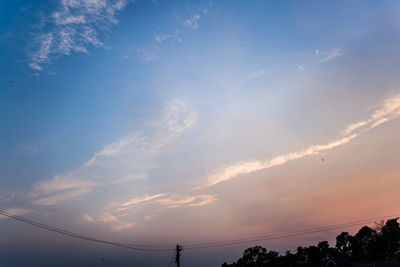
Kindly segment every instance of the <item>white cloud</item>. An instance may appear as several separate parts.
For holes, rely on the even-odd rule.
[[[164,110],[163,117],[163,124],[167,125],[169,134],[174,136],[192,127],[195,123],[197,119],[197,115],[193,111],[190,106],[181,99],[174,99],[167,104]],[[169,136],[168,139],[172,137],[173,136]]]
[[[148,215],[143,218],[147,221],[148,221],[152,220],[155,216],[156,215]]]
[[[44,191],[48,192],[55,191],[72,189],[76,189],[90,187],[94,186],[94,183],[88,181],[76,179],[73,178],[73,174],[72,177],[68,179],[65,179],[65,177],[57,175],[52,180],[38,183],[34,186],[37,191]]]
[[[198,29],[199,25],[198,24],[198,20],[200,19],[200,15],[198,14],[193,15],[191,18],[186,19],[184,23],[185,26],[188,27],[192,28],[194,30]]]
[[[110,214],[107,212],[103,214],[99,219],[100,221],[105,222],[119,222],[119,219],[118,219],[114,216]]]
[[[83,217],[84,220],[91,223],[98,222],[109,224],[111,224],[111,229],[114,231],[119,231],[133,227],[136,224],[122,221],[115,216],[107,212],[96,218],[93,217],[88,214],[84,214]]]
[[[303,65],[300,65],[296,68],[300,71],[304,71],[305,69]]]
[[[371,129],[387,121],[397,118],[400,114],[400,95],[395,96],[385,100],[380,108],[376,109],[370,116],[368,119],[349,124],[342,132],[342,135],[346,135],[358,129],[367,130]]]
[[[140,133],[136,133],[106,146],[100,151],[94,154],[92,158],[83,165],[85,166],[89,166],[95,163],[97,159],[101,157],[105,158],[128,153],[133,153],[137,152],[145,155],[149,155],[157,153],[161,149],[172,139],[176,137],[186,130],[192,127],[196,121],[197,116],[190,106],[181,99],[173,99],[165,105],[162,116],[160,120],[161,128],[155,130],[154,136],[149,136],[147,137]]]
[[[367,125],[368,122],[366,121],[358,121],[360,122],[353,123],[348,125],[346,129],[342,131],[343,136],[344,135],[347,135],[351,133],[357,129],[366,125]]]
[[[32,62],[28,65],[33,69],[38,71],[42,70],[42,65],[49,62],[50,60],[51,47],[53,42],[53,35],[52,33],[48,33],[42,35],[38,37],[40,44],[39,48],[36,52],[32,54],[31,59]]]
[[[133,227],[135,225],[132,223],[122,222],[117,225],[113,227],[114,232],[115,231],[119,231]]]
[[[266,69],[262,69],[257,71],[256,71],[249,74],[244,78],[247,80],[257,78],[259,78],[265,76],[268,72],[268,70]]]
[[[332,48],[331,50],[327,51],[321,51],[317,49],[316,52],[316,56],[320,56],[321,54],[322,58],[320,60],[320,62],[325,62],[334,59],[334,58],[342,56],[344,53],[344,51],[340,48]]]
[[[138,60],[142,62],[149,62],[153,61],[157,59],[159,50],[158,45],[158,43],[153,44],[151,45],[146,47],[138,48],[135,49],[135,53],[133,54],[137,54],[139,56]],[[126,55],[125,58],[130,59],[133,57],[129,55]]]
[[[89,188],[83,188],[79,189],[59,192],[57,191],[59,190],[53,190],[58,192],[55,192],[55,193],[48,196],[42,197],[39,194],[39,197],[33,201],[33,203],[38,205],[45,206],[50,206],[60,202],[65,201],[76,198],[82,196],[83,196],[90,192],[92,190]]]
[[[266,169],[284,164],[290,161],[302,158],[306,156],[311,155],[319,154],[320,152],[328,150],[347,143],[358,135],[354,134],[347,137],[335,140],[323,145],[314,145],[302,150],[290,153],[283,155],[277,156],[269,160],[261,161],[256,161],[238,162],[231,165],[225,166],[213,171],[208,175],[203,183],[200,187],[208,187],[219,183],[236,177],[240,175],[251,173],[259,170]]]
[[[154,38],[155,42],[160,44],[166,41],[169,41],[173,43],[177,42],[181,42],[183,40],[180,38],[180,34],[179,30],[175,30],[173,33],[163,34],[159,34],[154,36]]]
[[[212,203],[216,201],[217,199],[218,198],[214,195],[192,195],[188,196],[180,195],[175,195],[171,196],[156,200],[156,202],[162,205],[164,205],[168,208],[176,208],[184,206],[194,207],[207,205]]]
[[[115,16],[116,12],[123,9],[126,4],[126,0],[60,0],[57,11],[53,12],[42,28],[42,33],[38,34],[37,38],[35,39],[36,47],[30,54],[30,59],[29,66],[36,71],[41,71],[43,67],[58,58],[66,55],[70,55],[72,52],[87,53],[89,45],[99,47],[103,46],[103,42],[101,41],[99,36],[110,28],[110,26],[117,23]]]
[[[318,154],[321,152],[326,151],[347,143],[361,134],[366,131],[374,128],[383,123],[400,117],[400,95],[398,95],[387,99],[383,102],[382,106],[376,110],[371,114],[369,119],[350,124],[341,132],[344,136],[333,140],[325,144],[310,146],[304,149],[265,160],[254,160],[239,162],[217,168],[201,179],[197,188],[209,187],[217,184],[237,177],[240,175],[246,174],[284,164],[287,162],[305,157],[305,156]]]
[[[147,195],[139,197],[133,198],[129,200],[121,205],[122,207],[119,209],[117,210],[123,210],[129,207],[132,207],[136,205],[137,204],[151,201],[152,200],[162,197],[163,197],[167,194],[156,194],[154,195],[150,195],[152,196]]]
[[[94,218],[88,214],[83,214],[83,219],[88,222],[94,222]]]
[[[202,206],[210,204],[214,202],[218,199],[216,195],[204,195],[206,194],[196,195],[174,194],[175,195],[159,194],[149,196],[147,195],[139,197],[134,198],[121,204],[113,203],[107,206],[112,209],[116,212],[124,212],[129,209],[139,207],[148,206],[157,207],[157,210],[161,210],[164,208],[194,207]],[[154,216],[154,215],[146,219],[147,220]]]
[[[199,21],[201,17],[200,14],[195,14],[184,21],[182,26],[179,27],[174,30],[170,30],[166,32],[162,33],[158,33],[153,35],[154,39],[153,42],[141,47],[136,47],[125,53],[124,58],[136,60],[147,63],[156,60],[158,57],[163,45],[170,43],[178,43],[182,42],[184,30],[181,28],[190,28],[194,30],[198,29],[199,25]],[[201,13],[207,15],[208,11],[207,9],[203,9]]]
[[[154,168],[154,160],[157,155],[164,150],[171,141],[179,136],[194,125],[197,118],[196,114],[190,106],[183,99],[173,99],[165,105],[160,116],[146,127],[117,141],[107,145],[102,149],[94,154],[89,160],[78,168],[66,174],[56,175],[54,178],[36,183],[33,187],[34,197],[33,203],[46,206],[85,195],[90,192],[93,187],[127,182],[136,179],[142,179],[146,177],[148,171]]]

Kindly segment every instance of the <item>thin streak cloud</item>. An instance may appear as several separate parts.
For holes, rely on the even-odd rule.
[[[316,145],[294,152],[283,155],[277,156],[271,159],[263,160],[254,160],[238,162],[228,165],[220,167],[212,171],[205,177],[201,179],[197,188],[209,187],[215,185],[224,181],[228,181],[241,175],[246,174],[284,164],[290,161],[302,158],[309,155],[314,155],[332,149],[341,145],[346,144],[364,132],[372,129],[385,122],[398,118],[400,115],[400,94],[391,98],[386,99],[381,107],[371,114],[369,119],[361,121],[349,125],[341,133],[346,135],[346,136],[332,140],[326,144]]]
[[[177,208],[186,206],[189,207],[197,207],[207,205],[217,201],[218,197],[215,195],[211,195],[201,194],[197,195],[175,194],[170,195],[166,194],[157,194],[153,195],[147,195],[134,198],[128,201],[121,204],[115,203],[108,204],[108,208],[113,210],[117,212],[122,212],[130,209],[139,207],[148,206],[157,207],[158,210],[161,210],[165,208]]]
[[[119,231],[133,227],[135,224],[130,222],[122,221],[116,216],[113,215],[108,212],[106,212],[98,217],[94,217],[88,214],[83,214],[83,220],[90,223],[103,223],[111,226],[112,231]]]
[[[93,216],[86,213],[82,216],[84,221],[91,223],[97,223],[110,224],[113,231],[118,231],[132,227],[138,222],[133,222],[131,221],[138,219],[132,218],[133,213],[129,211],[136,208],[146,208],[157,214],[147,215],[143,218],[146,222],[150,220],[167,209],[173,209],[187,207],[202,207],[213,203],[219,199],[217,195],[200,194],[196,195],[176,194],[155,194],[153,195],[146,195],[133,198],[125,202],[119,203],[110,203],[105,208],[106,212],[97,216]],[[125,218],[123,221],[119,218]],[[130,222],[126,222],[128,219]]]
[[[319,51],[317,48],[316,52],[316,56],[320,56],[321,54],[322,58],[320,60],[320,62],[326,62],[340,56],[344,55],[344,53],[342,49],[337,47],[327,51]]]
[[[146,195],[142,197],[137,197],[130,200],[122,204],[122,207],[126,207],[136,205],[136,204],[145,202],[158,198],[165,196],[165,194],[157,194],[150,196]]]
[[[214,195],[196,195],[186,196],[178,195],[175,195],[168,197],[157,200],[156,202],[162,205],[164,205],[168,208],[178,208],[184,206],[194,207],[207,205],[212,203],[216,201],[217,197]]]
[[[258,78],[265,76],[268,72],[268,70],[266,69],[262,69],[257,71],[256,71],[249,74],[244,78],[247,80]]]
[[[64,192],[57,192],[54,194],[44,197],[40,197],[34,200],[33,203],[34,204],[42,206],[50,206],[60,202],[64,201],[83,196],[90,192],[92,190],[89,188],[80,188],[82,189],[71,190]]]

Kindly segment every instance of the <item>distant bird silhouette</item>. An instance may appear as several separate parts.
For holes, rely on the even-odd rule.
[[[320,158],[320,159],[323,163],[325,160],[325,159],[321,157]]]

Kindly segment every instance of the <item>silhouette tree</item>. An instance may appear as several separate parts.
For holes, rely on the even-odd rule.
[[[374,248],[377,240],[377,232],[371,228],[367,226],[363,226],[358,232],[351,240],[352,254],[352,258],[359,259],[368,259],[375,258],[378,256]]]
[[[245,250],[243,256],[238,260],[237,265],[238,266],[247,266],[256,267],[267,266],[267,264],[272,263],[279,256],[279,252],[271,251],[267,252],[267,249],[264,248],[260,246],[254,246],[256,247],[252,247]]]
[[[256,247],[251,247],[245,250],[242,257],[238,259],[238,261],[231,264],[224,263],[222,266],[226,267],[231,266],[240,267],[244,266],[255,267],[274,266],[275,261],[276,261],[279,256],[279,253],[274,251],[267,251],[267,249],[260,246],[254,246]]]
[[[342,232],[341,234],[336,237],[336,248],[338,253],[342,256],[346,257],[350,257],[352,252],[351,242],[352,238],[352,236],[347,232]]]
[[[390,258],[400,260],[400,227],[398,221],[397,223],[398,218],[388,220],[384,226],[382,228],[379,240],[379,248],[380,246],[382,252],[382,256],[386,258]]]
[[[337,264],[335,262],[345,262],[351,266],[353,261],[373,261],[386,260],[393,264],[393,260],[397,260],[399,264],[395,266],[400,266],[400,224],[397,222],[398,218],[387,220],[386,224],[383,223],[374,229],[367,226],[362,227],[353,237],[347,232],[343,232],[336,237],[336,243],[335,247],[330,247],[327,241],[320,241],[317,246],[302,247],[298,247],[295,254],[288,251],[283,255],[279,255],[279,253],[259,246],[250,247],[244,251],[243,256],[231,264],[223,263],[221,267],[263,267],[267,266],[282,267],[299,267],[342,266],[341,263]]]

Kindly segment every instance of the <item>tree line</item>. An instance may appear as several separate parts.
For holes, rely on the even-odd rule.
[[[284,254],[258,246],[247,248],[239,259],[231,264],[223,263],[221,267],[258,267],[273,266],[279,267],[283,266],[288,267],[294,266],[305,267],[338,266],[352,265],[356,262],[370,262],[374,261],[399,262],[400,267],[400,227],[397,218],[376,224],[373,228],[364,225],[353,237],[347,232],[343,232],[336,237],[336,243],[335,247],[330,247],[327,241],[320,241],[317,246],[302,247],[298,247],[295,253],[288,251]]]

